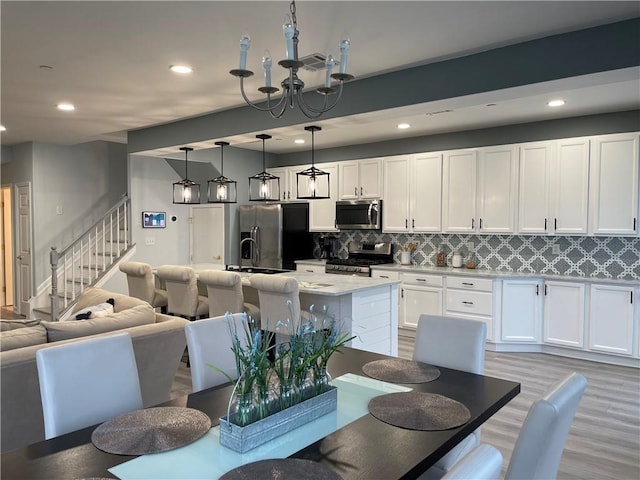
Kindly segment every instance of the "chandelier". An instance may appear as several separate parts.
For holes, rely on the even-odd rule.
[[[316,126],[308,126],[304,129],[311,132],[312,136],[311,159],[311,167],[308,168],[296,174],[297,199],[326,199],[330,198],[329,177],[329,173],[315,167],[315,147],[314,136],[316,131],[320,131],[322,127]]]
[[[180,147],[180,150],[185,151],[185,178],[182,180],[173,184],[173,204],[200,204],[200,184],[188,179],[188,152],[194,149],[190,147]]]
[[[263,202],[276,201],[280,201],[280,182],[279,177],[272,175],[266,171],[266,163],[265,140],[273,138],[271,135],[265,134],[260,134],[255,137],[262,140],[262,157],[263,171],[250,177],[249,178],[249,201],[259,201]]]
[[[214,144],[220,147],[221,165],[220,176],[217,177],[208,181],[208,203],[237,203],[237,182],[224,176],[224,147],[229,145],[229,143],[224,141],[218,141]]]
[[[328,55],[325,62],[326,74],[324,86],[317,88],[316,92],[324,97],[320,108],[310,105],[304,98],[303,91],[305,84],[298,76],[298,71],[304,64],[298,58],[298,35],[295,0],[290,3],[291,16],[287,15],[283,30],[286,41],[286,59],[280,60],[278,64],[289,71],[288,77],[281,81],[282,95],[278,101],[272,100],[272,95],[278,92],[279,88],[272,86],[271,79],[272,60],[269,52],[265,51],[262,61],[265,79],[265,85],[257,89],[267,97],[267,107],[259,106],[251,102],[246,95],[244,87],[244,79],[253,75],[252,71],[246,69],[247,54],[250,44],[250,37],[244,34],[240,41],[240,57],[239,68],[229,71],[232,75],[240,78],[240,90],[246,103],[257,110],[269,112],[273,118],[281,118],[288,107],[292,109],[297,106],[305,116],[312,119],[316,118],[335,107],[340,99],[342,94],[344,82],[351,80],[355,77],[346,72],[350,42],[347,38],[340,42],[340,52],[339,73],[333,73],[333,69],[336,63],[332,55]],[[329,96],[337,93],[333,102],[329,102]],[[339,86],[332,85],[332,80],[339,81]]]

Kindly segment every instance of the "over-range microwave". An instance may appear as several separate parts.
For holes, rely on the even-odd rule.
[[[336,201],[336,227],[339,229],[354,229],[377,230],[381,229],[381,200],[374,200]]]

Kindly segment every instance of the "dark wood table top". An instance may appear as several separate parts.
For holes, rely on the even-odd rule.
[[[471,420],[461,427],[443,431],[417,431],[398,428],[379,421],[369,414],[299,451],[292,456],[321,462],[333,469],[344,479],[408,479],[417,477],[488,419],[520,392],[520,384],[500,379],[441,368],[441,376],[433,382],[409,385],[413,390],[441,394],[463,403],[471,411]],[[76,479],[92,477],[114,477],[107,469],[135,457],[108,454],[97,449],[91,442],[91,434],[96,426],[94,426],[1,454],[0,470],[2,479]],[[215,426],[226,411],[231,388],[227,385],[191,394],[162,404],[166,406],[180,406],[198,409],[208,414]],[[389,357],[344,347],[342,353],[333,354],[328,371],[335,377],[347,373],[363,374],[361,368],[367,362]]]

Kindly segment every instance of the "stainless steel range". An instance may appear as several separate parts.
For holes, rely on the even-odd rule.
[[[393,263],[392,245],[389,243],[365,243],[349,242],[348,247],[349,255],[347,259],[333,258],[327,259],[325,269],[325,273],[334,274],[364,276],[368,277],[371,275],[370,266],[382,264]]]

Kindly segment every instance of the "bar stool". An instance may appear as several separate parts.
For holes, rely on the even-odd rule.
[[[274,331],[277,322],[289,319],[291,328],[296,329],[300,323],[301,315],[303,319],[309,319],[309,312],[301,310],[298,282],[295,278],[281,275],[255,274],[249,277],[250,285],[258,290],[260,309],[260,313],[262,329]]]
[[[245,303],[242,287],[242,279],[240,273],[221,270],[205,270],[198,273],[198,282],[206,286],[208,295],[209,309],[209,317],[216,317],[222,316],[226,313],[238,313],[245,312],[252,317],[256,319],[260,319],[260,311],[258,307],[250,303]]]
[[[132,261],[130,262],[124,262],[119,265],[120,272],[126,273],[129,293],[129,296],[141,299],[149,303],[155,308],[160,308],[162,313],[167,313],[168,298],[166,290],[156,288],[153,274],[151,266],[145,263]]]
[[[197,318],[205,318],[209,312],[209,303],[207,298],[198,294],[197,281],[195,271],[190,267],[174,265],[164,265],[157,268],[157,276],[166,285],[168,300],[168,307],[167,309],[169,314],[183,316],[193,321]]]

